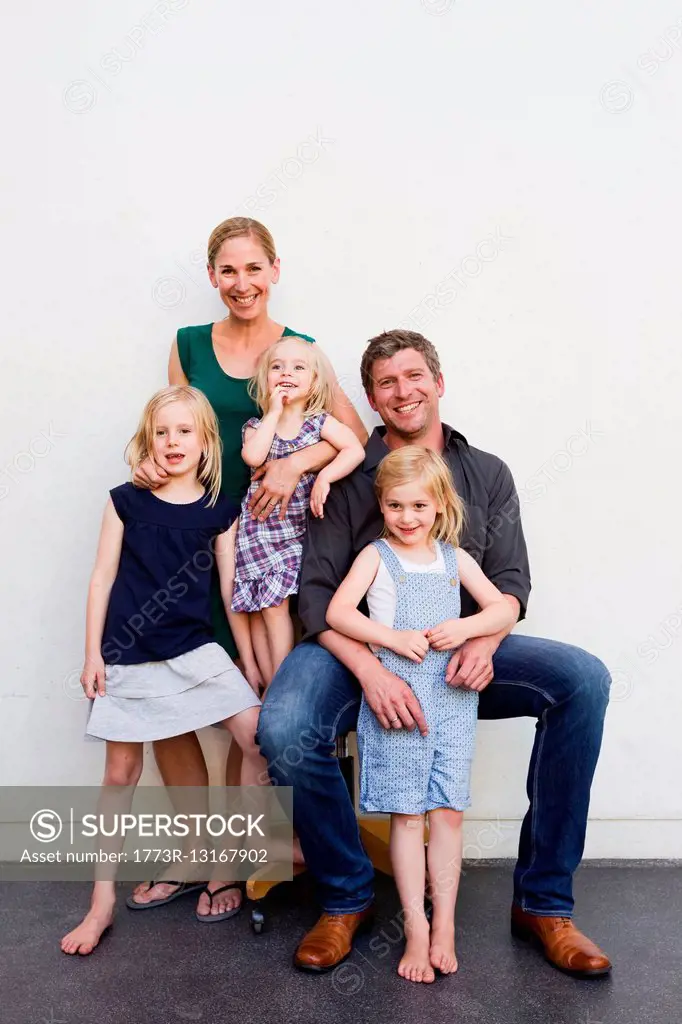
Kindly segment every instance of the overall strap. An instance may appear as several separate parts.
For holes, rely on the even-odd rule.
[[[378,549],[381,558],[389,572],[394,584],[400,583],[404,583],[406,579],[406,573],[398,558],[391,548],[386,539],[382,538],[373,542],[374,546]]]
[[[459,583],[459,569],[457,556],[455,547],[453,545],[440,542],[437,542],[443,554],[444,563],[446,572],[452,579],[456,579]]]

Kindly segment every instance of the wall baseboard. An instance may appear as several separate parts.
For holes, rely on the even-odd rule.
[[[649,862],[658,866],[667,863],[674,867],[682,864],[682,819],[600,819],[589,819],[583,862],[607,866],[615,864],[640,864]],[[463,857],[466,862],[515,860],[521,823],[520,819],[478,819],[465,817]]]

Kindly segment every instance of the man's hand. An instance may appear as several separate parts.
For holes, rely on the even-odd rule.
[[[462,687],[469,690],[480,692],[490,683],[493,678],[492,658],[499,645],[499,640],[494,637],[472,637],[456,650],[449,662],[446,672],[446,682],[455,687]]]
[[[253,519],[265,520],[279,502],[280,503],[279,520],[285,519],[289,501],[302,475],[294,455],[269,461],[254,471],[252,479],[261,480],[259,489],[255,493],[249,504]]]
[[[167,481],[168,477],[168,473],[161,467],[157,465],[150,456],[142,462],[133,475],[132,482],[137,488],[154,490]]]
[[[386,669],[377,659],[376,665],[368,676],[360,680],[366,701],[384,729],[404,727],[411,731],[416,726],[422,735],[427,735],[428,729],[425,718],[419,703],[411,688],[401,679]]]

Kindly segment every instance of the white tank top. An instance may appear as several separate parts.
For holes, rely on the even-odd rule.
[[[391,627],[394,625],[397,602],[397,598],[395,586],[390,574],[383,560],[381,558],[377,574],[366,595],[370,619]],[[446,572],[441,546],[436,544],[436,557],[432,562],[425,564],[420,564],[409,561],[401,557],[395,549],[391,548],[406,573],[416,572],[427,573],[442,573]]]

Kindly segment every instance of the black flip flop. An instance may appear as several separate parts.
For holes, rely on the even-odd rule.
[[[144,903],[135,901],[132,895],[126,898],[126,906],[133,910],[144,910],[153,909],[167,904],[184,895],[205,887],[205,883],[201,882],[196,882],[192,883],[175,881],[176,880],[163,879],[155,882],[153,881],[149,883],[146,892],[148,892],[157,884],[177,885],[179,888],[173,893],[166,897],[161,899],[157,899]]]
[[[214,915],[210,913],[203,915],[195,911],[195,917],[201,923],[216,923],[232,917],[239,913],[242,909],[245,897],[245,883],[237,881],[225,885],[211,892],[206,884],[203,888],[209,898],[210,907],[212,907],[213,899],[219,894],[231,889],[237,889],[242,893],[242,898],[239,905],[220,914]]]

